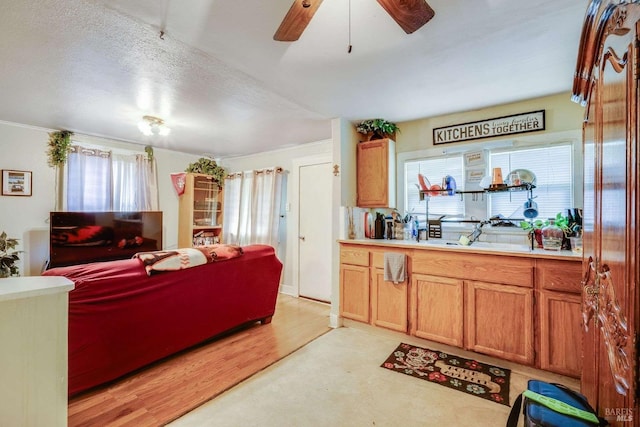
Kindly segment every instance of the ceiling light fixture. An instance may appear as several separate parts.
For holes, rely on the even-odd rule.
[[[153,116],[143,116],[142,121],[139,122],[138,125],[139,130],[146,136],[157,135],[165,136],[169,134],[171,130],[169,127],[164,124],[164,120]]]

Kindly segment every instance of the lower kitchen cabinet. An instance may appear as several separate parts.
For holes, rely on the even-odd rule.
[[[378,326],[402,332],[407,332],[408,316],[408,285],[407,280],[395,284],[392,282],[384,280],[384,270],[379,268],[373,268],[373,275],[371,299],[371,323]]]
[[[341,264],[340,269],[340,312],[341,316],[347,318],[363,322],[369,322],[369,303],[370,299],[369,272],[369,267],[357,265]]]
[[[414,305],[412,312],[415,323],[412,327],[412,334],[418,337],[431,340],[458,347],[463,347],[463,300],[464,284],[462,280],[421,274],[414,274],[411,281]]]
[[[581,278],[582,274],[580,262],[559,260],[539,260],[536,265],[536,285],[539,290],[537,297],[539,324],[539,363],[541,369],[579,378],[582,364],[582,341]]]
[[[533,289],[522,287],[475,281],[465,281],[466,305],[466,323],[465,327],[466,347],[470,350],[529,365],[534,364]]]
[[[581,370],[581,264],[579,259],[543,258],[391,247],[376,245],[341,244],[340,285],[341,316],[346,318],[405,333],[421,338],[485,354],[569,376],[579,377]],[[395,284],[384,280],[384,256],[386,252],[406,253],[408,280]]]
[[[582,326],[581,305],[581,295],[542,290],[540,293],[539,306],[540,330],[540,368],[546,370],[574,377],[579,378],[582,364],[581,349]]]

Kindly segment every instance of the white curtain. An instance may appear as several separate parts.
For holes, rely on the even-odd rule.
[[[154,159],[148,159],[146,155],[125,155],[74,146],[68,158],[67,211],[146,211],[159,209],[157,177],[157,170]]]
[[[136,160],[136,169],[138,174],[138,178],[136,181],[138,189],[138,202],[136,211],[155,211],[159,210],[159,196],[156,161],[154,157],[150,159],[145,155],[139,154],[135,156]]]
[[[267,244],[277,248],[283,183],[283,169],[278,167],[232,174],[225,179],[225,186],[223,239],[225,243],[233,243],[241,245],[254,244]]]
[[[77,146],[72,146],[67,161],[67,211],[108,211],[112,209],[111,202],[111,195],[112,191],[111,184],[111,152]]]

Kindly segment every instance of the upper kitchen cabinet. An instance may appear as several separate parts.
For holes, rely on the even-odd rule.
[[[396,204],[396,167],[395,142],[390,139],[381,139],[358,143],[357,148],[357,206],[369,208],[395,208]]]

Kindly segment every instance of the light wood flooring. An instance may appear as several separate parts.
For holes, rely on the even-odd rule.
[[[250,327],[163,360],[117,381],[72,398],[69,403],[68,423],[69,427],[80,426],[161,426],[177,418],[286,356],[329,330],[329,305],[279,294],[276,311],[272,323],[265,325],[256,324]]]

